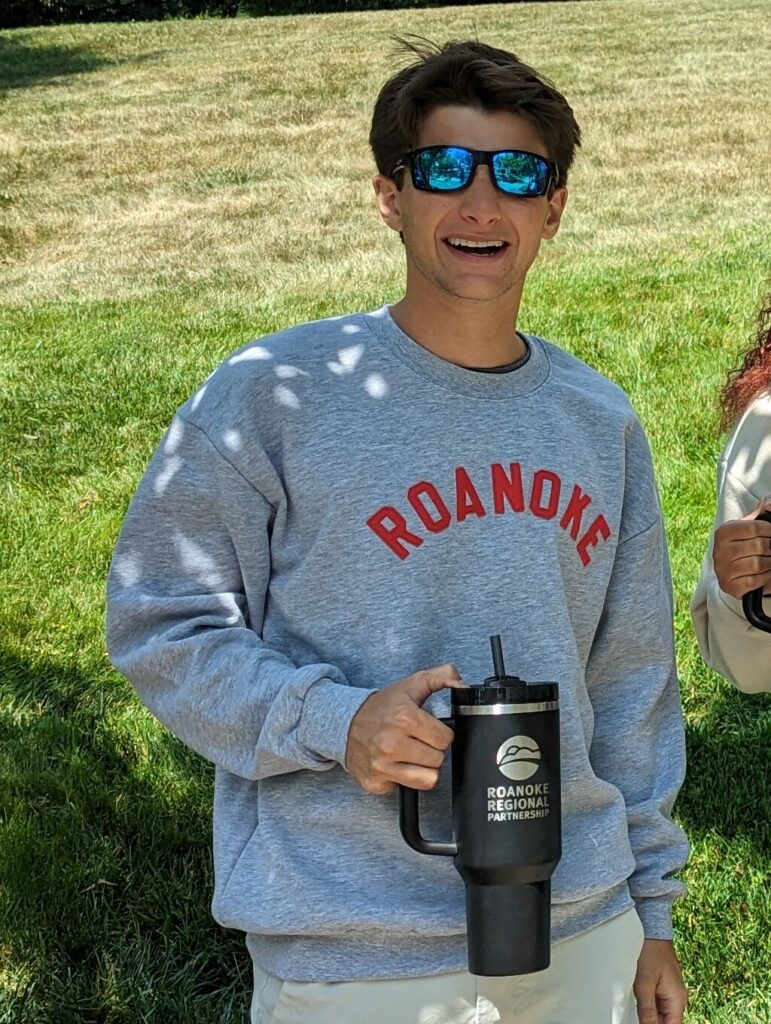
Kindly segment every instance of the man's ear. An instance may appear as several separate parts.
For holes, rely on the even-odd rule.
[[[378,208],[382,218],[388,226],[397,232],[401,232],[403,226],[401,208],[401,193],[393,179],[380,174],[373,179],[373,184],[376,195]]]
[[[556,188],[549,198],[547,211],[542,231],[542,239],[550,239],[555,236],[560,226],[561,220],[568,198],[568,191],[566,186]]]

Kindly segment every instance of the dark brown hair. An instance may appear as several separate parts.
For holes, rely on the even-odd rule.
[[[745,354],[742,366],[730,372],[721,393],[722,419],[722,429],[730,429],[759,392],[771,386],[771,291],[762,302],[758,318],[757,332],[755,343]]]
[[[537,130],[546,148],[548,157],[558,166],[560,185],[565,185],[576,147],[580,145],[580,129],[566,100],[549,81],[510,52],[475,41],[449,41],[440,45],[419,37],[397,38],[401,51],[418,59],[391,77],[382,88],[375,105],[369,139],[379,173],[390,177],[400,156],[417,146],[423,121],[434,108],[449,105],[475,106],[487,111],[505,111],[525,117]]]

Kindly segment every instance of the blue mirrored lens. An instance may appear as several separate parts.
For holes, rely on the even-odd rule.
[[[415,185],[437,191],[450,191],[460,189],[468,183],[474,167],[474,158],[472,153],[466,150],[454,147],[432,147],[423,150],[416,155],[414,163],[414,172],[418,179]]]
[[[493,170],[498,187],[508,194],[524,196],[539,196],[546,193],[549,177],[549,166],[546,160],[533,154],[522,152],[511,151],[496,153],[493,159]]]

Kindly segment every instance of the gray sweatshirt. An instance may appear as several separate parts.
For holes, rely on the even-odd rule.
[[[509,671],[529,681],[559,682],[562,756],[563,856],[553,877],[552,940],[572,937],[636,905],[648,937],[670,937],[671,902],[685,888],[671,877],[687,859],[687,841],[669,815],[684,773],[684,737],[673,651],[671,585],[660,511],[646,438],[623,392],[588,367],[540,338],[527,336],[531,358],[510,374],[482,374],[440,360],[405,336],[385,309],[300,326],[247,345],[227,359],[180,410],[152,461],[125,518],[108,583],[108,644],[112,660],[166,727],[215,765],[213,915],[224,926],[245,930],[254,959],[274,975],[297,980],[382,978],[440,973],[466,967],[464,889],[450,858],[424,857],[408,848],[399,834],[396,795],[366,795],[344,770],[347,733],[354,714],[373,691],[423,668],[452,661],[470,683],[490,675],[488,635],[501,633]],[[421,799],[424,835],[450,838],[449,777],[445,770],[436,789]],[[450,706],[446,691],[430,698],[427,709],[441,716]]]

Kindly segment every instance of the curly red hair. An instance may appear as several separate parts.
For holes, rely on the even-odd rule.
[[[758,327],[755,343],[745,355],[743,365],[737,369],[730,371],[720,396],[722,411],[722,427],[729,430],[759,392],[771,386],[771,291],[763,301],[758,319]]]

